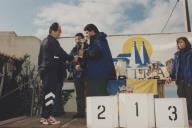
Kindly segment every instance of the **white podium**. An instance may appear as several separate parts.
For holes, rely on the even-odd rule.
[[[156,127],[159,128],[189,128],[188,121],[187,110],[186,103],[186,99],[184,98],[161,98],[159,99],[155,99],[155,105],[156,123]]]
[[[119,113],[120,127],[127,128],[153,128],[155,127],[154,110],[154,101],[153,94],[144,94],[136,93],[138,94],[128,93],[120,94],[119,95]]]
[[[118,105],[117,96],[99,96],[97,97],[87,97],[87,128],[114,128],[118,127]]]

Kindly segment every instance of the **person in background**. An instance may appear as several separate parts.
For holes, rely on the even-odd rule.
[[[72,63],[73,71],[73,78],[76,91],[76,100],[77,108],[77,112],[74,116],[74,118],[81,118],[85,117],[85,93],[84,76],[84,69],[86,65],[86,63],[85,59],[82,58],[81,60]],[[88,43],[87,45],[85,38],[84,40],[84,35],[81,33],[77,33],[75,36],[75,40],[76,44],[71,51],[71,53],[70,54],[74,56],[79,56],[79,49],[84,50],[88,48]]]
[[[170,76],[167,80],[168,84],[169,82],[170,84],[171,80],[175,80],[177,87],[177,93],[178,97],[181,97],[186,98],[187,104],[188,115],[189,123],[192,124],[192,52],[191,45],[187,38],[185,37],[180,37],[176,40],[177,44],[178,51],[175,53],[173,63],[173,67]]]
[[[40,74],[42,81],[43,86],[42,91],[42,97],[43,103],[41,116],[40,121],[43,124],[59,124],[60,122],[53,117],[53,110],[55,98],[57,95],[57,89],[59,85],[60,87],[58,72],[61,69],[58,69],[58,65],[61,61],[61,59],[64,63],[66,60],[71,61],[75,59],[76,61],[77,59],[77,57],[73,57],[72,55],[68,55],[61,47],[58,41],[56,40],[60,37],[61,31],[61,26],[57,23],[56,22],[52,24],[49,29],[49,34],[42,42],[40,46],[40,49],[38,59],[38,66]]]
[[[108,42],[106,38],[106,34],[102,32],[99,32],[98,28],[93,24],[87,24],[84,28],[85,35],[88,40],[89,44],[90,42],[88,49],[83,51],[84,50],[80,50],[80,55],[83,54],[83,56],[86,60],[85,76],[86,88],[86,96],[106,96],[107,94],[107,86],[108,80],[112,79],[116,79],[116,74],[115,69],[112,58],[111,52],[109,47]]]

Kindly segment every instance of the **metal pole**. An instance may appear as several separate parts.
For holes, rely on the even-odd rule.
[[[189,14],[188,1],[189,0],[183,0],[184,7],[185,17],[185,29],[187,32],[191,32],[190,19]]]
[[[6,64],[4,63],[2,67],[2,76],[0,76],[0,96],[2,96],[3,88],[5,77],[5,68]]]

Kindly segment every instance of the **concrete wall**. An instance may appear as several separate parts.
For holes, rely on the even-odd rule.
[[[40,39],[37,38],[32,36],[17,36],[15,32],[0,32],[0,52],[6,54],[10,56],[14,56],[18,58],[22,57],[26,54],[28,54],[32,57],[31,58],[32,63],[37,64],[38,58],[39,49],[40,45]]]

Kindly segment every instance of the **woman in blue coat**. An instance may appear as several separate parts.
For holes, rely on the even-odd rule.
[[[173,63],[173,67],[172,71],[170,75],[169,81],[174,80],[176,81],[177,89],[177,93],[178,97],[181,97],[186,98],[187,102],[188,116],[189,120],[192,120],[192,52],[191,45],[187,38],[185,37],[179,37],[177,40],[177,46],[178,50],[175,54]]]
[[[87,60],[86,69],[85,73],[86,73],[85,77],[86,81],[86,92],[87,96],[103,96],[107,95],[106,87],[109,79],[115,79],[116,77],[115,69],[114,66],[110,49],[106,38],[106,34],[102,32],[99,32],[98,28],[93,24],[87,24],[84,29],[85,35],[88,39],[89,45],[88,49],[84,51],[84,56]]]

